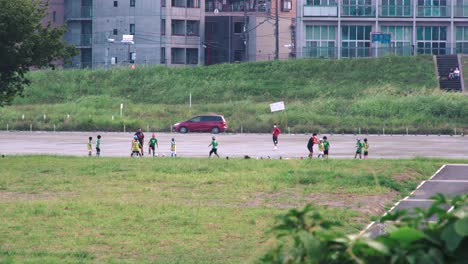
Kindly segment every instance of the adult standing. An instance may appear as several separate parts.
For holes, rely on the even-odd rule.
[[[211,146],[212,148],[210,152],[209,151],[209,156],[210,158],[213,153],[219,158],[219,156],[217,152],[218,146],[218,142],[217,142],[215,137],[213,135],[211,143],[207,146],[209,147]]]
[[[314,132],[312,136],[309,140],[307,146],[308,151],[309,149],[309,153],[308,157],[311,158],[313,157],[313,148],[314,144],[318,144],[317,134],[315,133]]]
[[[136,131],[135,136],[137,136],[139,142],[141,146],[144,146],[144,135],[141,128],[138,128],[137,133]],[[145,155],[144,154],[143,147],[141,147],[140,152],[141,152],[141,156]]]
[[[276,123],[274,123],[272,134],[272,137],[274,145],[274,148],[276,151],[278,142],[278,137],[281,132],[281,131],[278,127]]]

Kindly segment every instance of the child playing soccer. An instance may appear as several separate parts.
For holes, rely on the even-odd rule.
[[[175,157],[177,156],[176,151],[176,143],[174,138],[172,138],[171,141],[171,149],[170,147],[171,153],[171,157]]]
[[[219,156],[217,152],[218,143],[215,138],[213,135],[211,143],[207,146],[209,147],[211,146],[212,148],[210,152],[209,151],[209,156],[210,158],[213,153],[219,158]]]
[[[88,156],[91,157],[92,155],[92,137],[89,137],[88,144],[87,142]]]
[[[323,139],[324,143],[323,141],[324,147],[324,158],[327,159],[328,159],[329,152],[330,146],[329,140],[328,142],[326,135],[325,137],[324,135]]]
[[[317,157],[323,159],[324,157],[324,146],[323,139],[320,139],[319,142],[319,153]]]
[[[101,135],[99,135],[97,136],[96,147],[95,145],[96,149],[96,156],[99,157],[101,156],[101,151],[100,147],[101,141]]]
[[[366,137],[364,140],[363,149],[364,147],[364,159],[368,159],[368,155],[369,145]]]
[[[131,147],[131,151],[132,151],[131,157],[137,157],[141,156],[141,147],[140,143],[138,139],[138,136],[134,135],[134,137],[132,141]]]
[[[354,159],[358,158],[357,157],[358,155],[361,160],[362,158],[362,153],[363,143],[361,143],[360,139],[357,139],[356,147],[356,151]]]
[[[152,134],[152,137],[149,142],[149,154],[150,156],[152,151],[153,154],[153,158],[155,155],[155,147],[158,147],[158,142],[155,136],[155,134]]]

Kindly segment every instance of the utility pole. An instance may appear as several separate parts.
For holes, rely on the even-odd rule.
[[[278,0],[275,0],[275,60],[279,60],[279,9]]]
[[[244,25],[243,30],[244,34],[244,45],[245,49],[244,61],[248,61],[248,40],[247,23],[248,25],[247,9],[248,7],[247,0],[244,0]]]

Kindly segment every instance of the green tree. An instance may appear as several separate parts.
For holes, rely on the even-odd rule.
[[[29,82],[25,75],[32,67],[55,67],[51,64],[54,60],[67,59],[78,53],[74,47],[65,44],[62,37],[66,29],[63,27],[55,28],[50,24],[43,26],[42,21],[46,14],[48,5],[38,0],[0,0],[0,102],[0,106],[10,103],[14,96],[21,95],[24,88]]]

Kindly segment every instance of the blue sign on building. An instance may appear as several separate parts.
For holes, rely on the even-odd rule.
[[[391,34],[387,33],[373,33],[372,36],[372,42],[380,42],[382,44],[390,44],[391,38]]]

